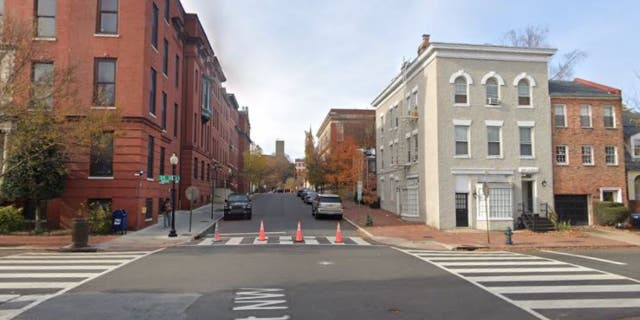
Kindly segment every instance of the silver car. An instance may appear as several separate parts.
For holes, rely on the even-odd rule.
[[[334,194],[319,194],[315,200],[312,205],[312,213],[315,217],[317,219],[323,216],[331,216],[339,218],[337,219],[342,219],[343,213],[343,208],[341,200],[339,196]]]

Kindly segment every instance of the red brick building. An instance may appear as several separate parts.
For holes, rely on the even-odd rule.
[[[367,149],[375,147],[375,110],[363,109],[331,109],[323,121],[316,135],[319,153],[322,157],[330,150],[330,146],[336,143],[343,141],[347,137],[351,137],[358,147]]]
[[[239,156],[233,154],[238,136],[232,128],[236,127],[238,115],[237,107],[231,106],[221,85],[226,80],[219,62],[196,15],[186,13],[179,0],[141,0],[137,1],[115,0],[40,0],[36,1],[4,0],[4,16],[34,22],[38,31],[34,39],[43,55],[33,65],[52,64],[54,68],[74,65],[76,69],[75,79],[77,83],[80,103],[90,109],[104,110],[119,109],[125,121],[116,131],[111,154],[97,160],[91,155],[79,156],[69,163],[69,174],[64,195],[59,199],[50,201],[46,210],[48,224],[52,227],[69,225],[69,220],[77,211],[81,203],[95,201],[128,211],[130,228],[138,229],[156,222],[162,201],[170,196],[170,185],[160,185],[158,176],[171,174],[170,156],[175,153],[179,156],[178,173],[181,177],[179,197],[183,198],[183,189],[190,185],[198,186],[202,195],[194,205],[201,205],[210,201],[210,183],[213,164],[219,163],[220,179],[228,180],[230,173],[238,169]],[[107,103],[96,103],[93,97],[97,90],[106,90],[109,98]],[[177,206],[186,206],[184,201]]]
[[[554,192],[555,208],[561,220],[569,221],[572,225],[593,224],[593,205],[600,201],[613,201],[627,204],[623,127],[621,90],[581,79],[572,81],[549,81],[553,120],[552,142],[554,155]]]

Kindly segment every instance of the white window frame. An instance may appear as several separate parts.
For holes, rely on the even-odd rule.
[[[417,111],[418,103],[418,88],[417,86],[412,90],[411,105],[412,109],[416,111]]]
[[[494,71],[490,71],[490,72],[484,75],[480,83],[484,86],[484,103],[485,107],[490,108],[500,108],[503,103],[502,91],[501,87],[505,85],[503,78],[499,74]],[[498,105],[489,105],[487,102],[486,82],[492,78],[496,79],[497,86]]]
[[[470,135],[472,120],[453,119],[453,135],[454,141],[453,156],[454,158],[465,159],[471,158],[471,142]],[[467,154],[465,155],[457,155],[456,152],[456,142],[457,144],[455,133],[455,128],[456,126],[460,126],[467,127]]]
[[[518,121],[517,123],[518,127],[518,131],[519,137],[518,135],[519,149],[520,159],[535,159],[536,154],[535,151],[535,122],[533,121]],[[531,155],[522,155],[521,152],[521,145],[520,128],[529,128],[530,130],[531,148]]]
[[[581,128],[593,128],[592,108],[591,105],[585,104],[581,104],[580,107],[579,114],[580,120],[580,124]],[[589,125],[587,126],[583,126],[582,121],[582,117],[583,117],[582,113],[583,107],[586,107],[588,111],[589,123]]]
[[[603,127],[606,129],[614,129],[617,127],[616,118],[616,114],[615,109],[613,105],[604,105],[603,108]],[[611,109],[612,125],[613,126],[609,127],[605,126],[604,120],[605,118],[605,109],[606,111],[609,107]]]
[[[595,166],[594,147],[591,145],[582,145],[581,148],[581,155],[582,165],[585,166]],[[590,163],[585,163],[584,159],[585,153],[584,151],[586,147],[590,149]]]
[[[640,152],[637,156],[635,153],[635,151],[636,145],[640,150],[640,133],[636,133],[636,134],[630,137],[630,142],[631,148],[630,152],[633,159],[640,159]],[[637,140],[637,144],[636,142]]]
[[[568,124],[567,121],[567,111],[566,104],[554,104],[553,107],[553,127],[556,128],[566,128]],[[558,107],[562,107],[563,113],[563,118],[564,118],[563,122],[564,122],[563,126],[558,126],[556,123],[556,108]]]
[[[452,86],[451,87],[453,90],[453,106],[456,107],[468,107],[471,105],[470,98],[470,87],[473,83],[473,81],[471,77],[468,73],[461,69],[450,76],[449,82]],[[455,80],[459,77],[464,77],[466,81],[466,88],[467,102],[465,103],[455,103]]]
[[[618,164],[618,156],[617,147],[614,145],[605,145],[604,151],[605,155],[605,164],[609,166],[617,166]],[[608,147],[613,148],[613,153],[614,161],[613,163],[609,163],[607,160],[607,148],[610,148]]]
[[[525,72],[522,72],[514,78],[513,85],[515,88],[516,86],[516,91],[517,93],[517,88],[520,81],[524,79],[528,80],[529,86],[529,95],[530,101],[529,105],[520,105],[518,100],[517,103],[517,108],[527,109],[534,108],[533,99],[533,89],[537,84],[534,78]],[[518,99],[518,95],[516,93],[516,99]]]
[[[487,148],[487,159],[503,159],[504,153],[503,129],[503,121],[499,120],[485,120],[485,128]],[[499,141],[498,139],[500,152],[499,155],[489,155],[489,148],[488,133],[489,127],[498,127],[499,129],[498,133]]]
[[[622,190],[621,188],[609,187],[601,187],[599,191],[600,191],[600,201],[604,201],[603,197],[604,193],[604,192],[611,191],[617,192],[616,200],[613,202],[622,203]]]
[[[567,145],[558,145],[554,147],[554,160],[555,164],[561,166],[565,166],[569,165],[569,149]],[[560,147],[564,148],[565,154],[565,162],[558,162],[558,147]]]

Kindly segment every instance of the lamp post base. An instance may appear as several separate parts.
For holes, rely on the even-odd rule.
[[[177,237],[177,233],[176,230],[171,230],[168,236],[171,237]]]

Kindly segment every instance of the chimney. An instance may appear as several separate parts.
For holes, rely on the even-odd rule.
[[[425,51],[429,44],[430,36],[429,34],[423,34],[422,37],[422,41],[418,49],[418,55]]]

